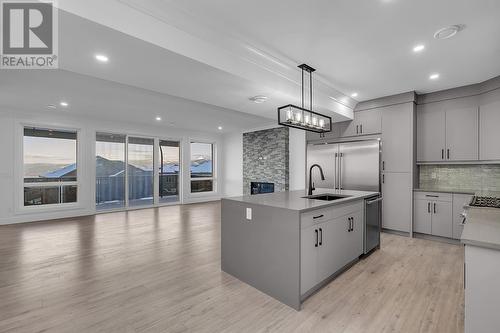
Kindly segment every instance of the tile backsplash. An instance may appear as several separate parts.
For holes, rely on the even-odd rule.
[[[275,191],[279,192],[288,190],[289,184],[289,127],[279,127],[270,129],[246,133],[243,134],[243,192],[245,195],[250,194],[250,184],[252,181],[263,182],[270,182],[275,184]]]
[[[419,165],[419,187],[422,189],[437,190],[460,190],[478,192],[500,192],[500,164],[491,164],[487,165]]]

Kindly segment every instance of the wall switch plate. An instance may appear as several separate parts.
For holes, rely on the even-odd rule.
[[[248,220],[252,220],[252,208],[246,208],[246,219]]]

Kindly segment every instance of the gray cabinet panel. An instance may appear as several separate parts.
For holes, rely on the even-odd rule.
[[[365,135],[376,134],[381,133],[382,129],[381,118],[381,109],[371,109],[373,110],[361,111],[354,112],[356,125],[358,126],[357,131],[357,135]]]
[[[445,146],[445,111],[443,103],[430,103],[432,104],[419,105],[417,108],[417,161],[443,161],[445,156],[444,154]]]
[[[316,235],[317,227],[316,225],[301,230],[301,287],[300,285],[301,294],[303,294],[309,290],[313,287],[318,283],[318,247],[316,247]]]
[[[320,237],[321,235],[321,244],[318,257],[318,282],[322,281],[330,276],[340,269],[345,258],[349,254],[345,246],[344,240],[347,234],[347,218],[342,217],[322,224],[317,227],[321,229]]]
[[[413,231],[420,233],[431,234],[432,229],[431,228],[431,202],[427,200],[414,200],[414,208]]]
[[[464,205],[468,205],[472,199],[472,195],[460,194],[453,194],[453,210],[452,223],[453,221],[452,230],[452,238],[456,239],[460,239],[463,229],[462,223],[463,219],[462,214],[464,210]]]
[[[382,167],[383,171],[392,172],[411,172],[413,165],[413,138],[411,129],[413,125],[413,113],[414,103],[406,103],[382,108]]]
[[[412,178],[411,173],[383,173],[382,194],[384,198],[382,206],[382,227],[386,229],[409,232],[412,219]]]
[[[360,256],[363,252],[363,227],[364,219],[362,211],[358,211],[351,215],[352,219],[352,228],[350,236],[349,234],[350,240],[350,261]]]
[[[441,202],[434,201],[432,204],[432,227],[431,234],[437,236],[452,238],[452,203],[448,202]]]
[[[477,102],[475,98],[460,99],[446,102],[446,154],[445,158],[448,160],[457,161],[478,160],[478,111]]]
[[[480,135],[479,144],[480,144],[479,151],[479,160],[500,160],[500,95],[497,100],[490,99],[481,104],[479,114],[480,122],[479,131]]]

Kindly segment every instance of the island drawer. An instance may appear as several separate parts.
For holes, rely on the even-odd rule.
[[[363,200],[354,202],[347,203],[335,205],[324,208],[311,211],[307,212],[301,214],[301,229],[309,227],[313,225],[344,216],[354,212],[361,211],[363,208]]]
[[[327,221],[332,219],[332,209],[333,208],[329,207],[327,208],[319,209],[307,212],[301,214],[301,228],[306,228],[313,225]]]

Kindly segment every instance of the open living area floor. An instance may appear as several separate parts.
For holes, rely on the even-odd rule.
[[[306,301],[300,313],[221,271],[220,230],[220,202],[198,204],[171,206],[43,222],[0,226],[0,332],[311,332],[462,332],[464,323],[463,246],[382,233],[381,248],[344,273]]]

